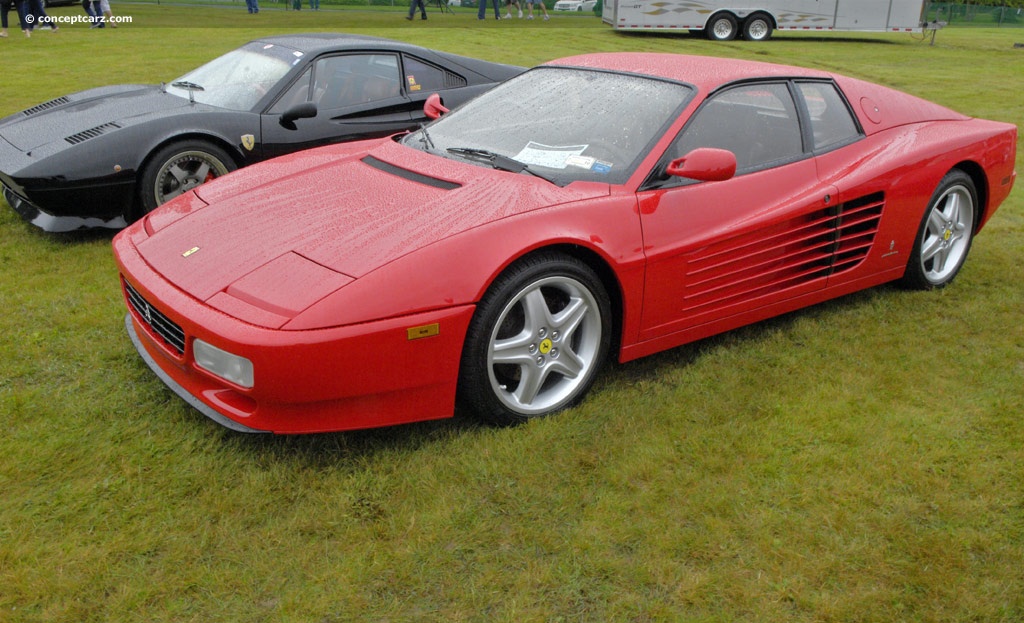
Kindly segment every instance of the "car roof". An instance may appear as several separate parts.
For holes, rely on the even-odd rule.
[[[573,66],[643,74],[692,84],[702,91],[710,91],[722,85],[740,80],[758,78],[802,78],[825,79],[834,77],[827,72],[770,63],[733,59],[665,53],[597,53],[567,57],[551,61],[546,65]]]
[[[380,49],[423,52],[423,47],[378,37],[345,33],[300,33],[279,36],[261,37],[255,42],[271,43],[288,47],[309,54],[315,54],[335,50],[375,48]]]

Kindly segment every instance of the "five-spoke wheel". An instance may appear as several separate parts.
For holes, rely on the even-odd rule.
[[[977,193],[973,182],[969,176],[960,170],[953,170],[944,177],[933,195],[919,229],[903,280],[904,285],[918,289],[941,288],[951,282],[960,270],[970,249],[978,215]]]
[[[144,170],[139,194],[143,212],[148,213],[163,203],[187,191],[235,169],[235,163],[223,149],[205,141],[183,141],[166,146],[154,155]]]
[[[592,269],[578,259],[554,253],[546,253],[527,258],[514,265],[498,278],[479,305],[467,335],[460,374],[460,396],[482,418],[497,424],[512,424],[559,411],[578,402],[588,390],[609,349],[611,326],[609,298],[604,286]]]

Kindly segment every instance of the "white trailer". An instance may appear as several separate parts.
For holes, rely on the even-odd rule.
[[[674,30],[703,31],[709,39],[724,41],[741,36],[747,40],[762,41],[770,38],[774,30],[911,32],[923,30],[924,24],[924,0],[728,0],[605,0],[602,9],[602,19],[616,30]]]

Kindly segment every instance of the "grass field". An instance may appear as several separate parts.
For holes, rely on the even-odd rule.
[[[277,438],[236,435],[207,420],[166,390],[139,359],[124,332],[123,311],[108,234],[56,236],[37,232],[0,204],[0,622],[185,621],[767,621],[1024,621],[1024,267],[1024,201],[1018,188],[977,240],[962,275],[946,290],[924,293],[881,287],[629,364],[608,366],[581,407],[513,430],[482,427],[465,418],[358,433]],[[24,39],[14,23],[10,38],[1,40],[0,117],[66,92],[114,82],[160,82],[259,35],[300,30],[357,30],[493,60],[527,65],[582,51],[650,50],[749,58],[830,69],[897,87],[973,115],[1024,125],[1024,55],[1012,30],[943,30],[932,47],[907,35],[783,35],[765,44],[716,43],[684,36],[639,36],[614,33],[595,19],[558,18],[548,22],[478,22],[467,12],[407,23],[398,11],[318,13],[114,4],[133,24],[99,32],[78,25]]]

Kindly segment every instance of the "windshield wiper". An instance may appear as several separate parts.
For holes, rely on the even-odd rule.
[[[420,123],[420,130],[422,137],[421,141],[427,146],[427,151],[433,151],[435,147],[428,133],[426,123]]]
[[[469,160],[488,163],[495,169],[516,173],[525,172],[556,185],[558,184],[552,179],[531,169],[527,164],[506,156],[491,151],[475,148],[455,147],[446,149],[447,152],[460,156]]]

